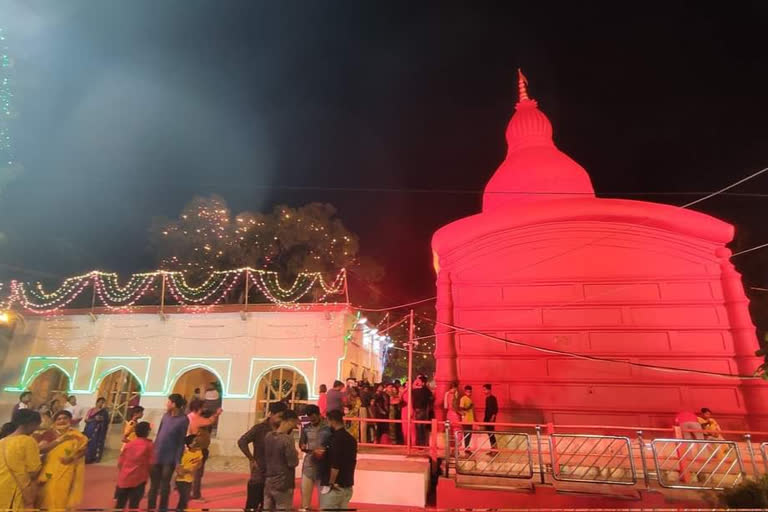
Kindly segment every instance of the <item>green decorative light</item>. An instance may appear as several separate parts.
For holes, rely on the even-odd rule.
[[[224,384],[222,398],[231,399],[251,399],[256,395],[258,382],[272,369],[287,368],[301,375],[308,384],[311,382],[312,389],[307,391],[309,399],[317,399],[317,357],[293,358],[270,358],[254,357],[250,359],[247,393],[230,393],[232,358],[170,357],[167,364],[163,386],[160,390],[150,391],[146,389],[149,381],[151,356],[99,356],[95,358],[88,389],[70,389],[76,378],[79,362],[78,357],[62,357],[32,356],[27,359],[18,385],[4,388],[8,392],[24,392],[35,377],[51,368],[57,368],[68,376],[70,383],[69,393],[85,395],[96,392],[103,378],[118,370],[127,370],[141,384],[142,396],[167,396],[171,391],[178,378],[189,370],[200,368],[211,372]],[[146,360],[147,364],[143,381],[126,363],[109,366],[96,376],[96,371],[100,361],[104,360],[113,361],[127,361]],[[268,361],[277,363],[262,371],[254,381],[254,366],[258,361]],[[301,362],[311,362],[313,375],[311,380],[304,371],[294,365],[284,363],[299,363]],[[207,363],[216,362],[226,363],[227,371],[226,384],[219,371]],[[42,366],[29,375],[29,366],[36,361],[45,361]],[[74,369],[70,372],[57,362],[62,361],[74,361]],[[190,363],[183,365],[171,375],[172,364],[175,360]],[[346,349],[345,356],[339,359],[340,363],[346,356]]]
[[[73,390],[73,392],[81,394],[88,394],[98,389],[101,382],[105,377],[121,369],[126,371],[132,375],[140,385],[141,389],[145,390],[148,382],[151,363],[151,356],[97,356],[94,361],[93,369],[89,385],[87,390]],[[116,366],[110,366],[97,377],[95,377],[98,364],[100,360],[116,360],[120,361],[137,360],[143,360],[147,361],[144,378],[143,380],[130,368],[124,364],[120,364]]]

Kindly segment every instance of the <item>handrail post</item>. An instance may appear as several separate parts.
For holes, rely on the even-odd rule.
[[[646,489],[650,489],[650,483],[649,479],[648,470],[645,457],[645,445],[643,437],[643,431],[638,429],[637,433],[637,437],[640,450],[640,457],[643,474],[644,481]]]
[[[430,450],[430,456],[436,460],[437,456],[437,434],[438,436],[437,430],[438,424],[436,418],[432,418],[430,428],[429,444]]]
[[[545,484],[545,473],[543,455],[542,448],[541,425],[536,425],[535,430],[536,430],[537,444],[538,457],[539,465],[539,471],[541,484]]]
[[[451,424],[449,420],[445,420],[444,425],[444,430],[445,444],[444,448],[445,452],[445,476],[449,478],[449,467],[451,451],[450,452],[451,436]]]
[[[743,435],[746,443],[747,449],[753,469],[754,473],[754,477],[756,480],[759,476],[759,473],[753,449],[751,442],[751,434],[747,433]]]

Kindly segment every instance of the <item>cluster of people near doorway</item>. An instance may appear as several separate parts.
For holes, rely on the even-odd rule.
[[[414,380],[413,389],[409,390],[409,383],[396,380],[373,384],[363,381],[358,383],[354,378],[347,379],[346,383],[336,380],[330,390],[324,384],[319,387],[318,406],[322,415],[334,410],[343,412],[347,430],[358,442],[381,444],[404,444],[408,434],[403,428],[403,421],[407,416],[409,394],[413,403],[412,407],[415,423],[414,441],[416,445],[427,446],[429,427],[426,423],[434,417],[434,395],[428,384],[426,375],[420,375]]]

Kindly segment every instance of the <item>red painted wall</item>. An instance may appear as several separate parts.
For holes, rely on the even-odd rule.
[[[483,212],[442,227],[433,237],[438,292],[438,321],[537,346],[614,360],[729,374],[751,374],[760,362],[753,357],[758,346],[740,276],[729,261],[730,251],[724,247],[733,237],[733,226],[695,211],[655,203],[593,198],[586,171],[553,146],[546,119],[532,100],[521,101],[507,131],[510,152],[486,189]],[[437,393],[443,393],[451,379],[474,385],[481,405],[480,385],[491,382],[502,407],[501,420],[569,424],[603,424],[669,426],[678,411],[711,407],[724,429],[768,428],[768,387],[761,382],[647,369],[620,363],[597,362],[537,351],[437,325]]]

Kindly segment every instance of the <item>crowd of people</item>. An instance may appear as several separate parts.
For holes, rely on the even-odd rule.
[[[320,509],[342,510],[347,508],[352,497],[357,456],[357,441],[347,429],[342,410],[335,408],[328,410],[324,416],[317,405],[308,405],[304,411],[307,422],[302,428],[299,438],[299,450],[304,453],[300,487],[302,508],[307,509],[311,505],[313,493],[317,490]],[[269,404],[267,419],[248,430],[238,441],[239,447],[250,463],[251,475],[248,483],[245,509],[250,510],[261,510],[292,509],[295,486],[295,472],[300,460],[293,433],[299,424],[299,416],[282,401]]]
[[[331,389],[321,386],[318,403],[302,407],[302,418],[283,401],[269,403],[265,419],[242,435],[237,444],[250,463],[245,509],[250,510],[292,509],[297,467],[301,463],[299,483],[302,509],[310,508],[315,492],[321,509],[345,509],[353,495],[358,442],[403,443],[405,436],[402,419],[410,398],[416,423],[412,433],[415,445],[428,445],[430,419],[434,416],[435,400],[425,375],[417,376],[409,393],[408,383],[391,382],[376,384],[335,381]],[[110,418],[102,397],[90,408],[79,405],[75,396],[66,397],[66,406],[58,398],[32,409],[30,392],[24,392],[13,410],[12,419],[0,429],[0,509],[15,511],[27,508],[75,510],[83,500],[86,464],[101,460]],[[176,510],[185,511],[191,499],[201,499],[201,486],[213,430],[222,411],[220,394],[212,383],[203,395],[196,389],[189,402],[179,394],[170,395],[153,441],[149,440],[153,425],[143,420],[144,409],[134,400],[125,419],[113,505],[119,510],[138,508],[146,493],[148,510],[169,510],[173,486],[178,494]],[[477,422],[472,385],[461,388],[454,381],[442,398],[447,420],[465,430],[464,448],[470,454],[473,430]],[[702,408],[699,414],[683,411],[674,418],[680,437],[691,439],[723,439],[721,429],[708,408]],[[500,407],[490,384],[484,384],[483,435],[487,434],[492,454],[498,450],[494,427]],[[299,428],[298,443],[294,434]]]
[[[346,383],[336,380],[330,390],[324,385],[320,385],[318,405],[322,415],[334,410],[343,412],[346,419],[345,425],[350,435],[360,442],[382,444],[404,444],[407,433],[403,429],[402,422],[407,416],[409,393],[409,385],[407,381],[403,383],[397,380],[389,382],[373,384],[364,381],[359,383],[351,377]],[[410,391],[410,398],[413,402],[413,418],[415,422],[415,445],[425,446],[428,444],[429,425],[422,423],[434,418],[434,395],[428,384],[427,376],[419,375],[414,381],[413,387]]]

